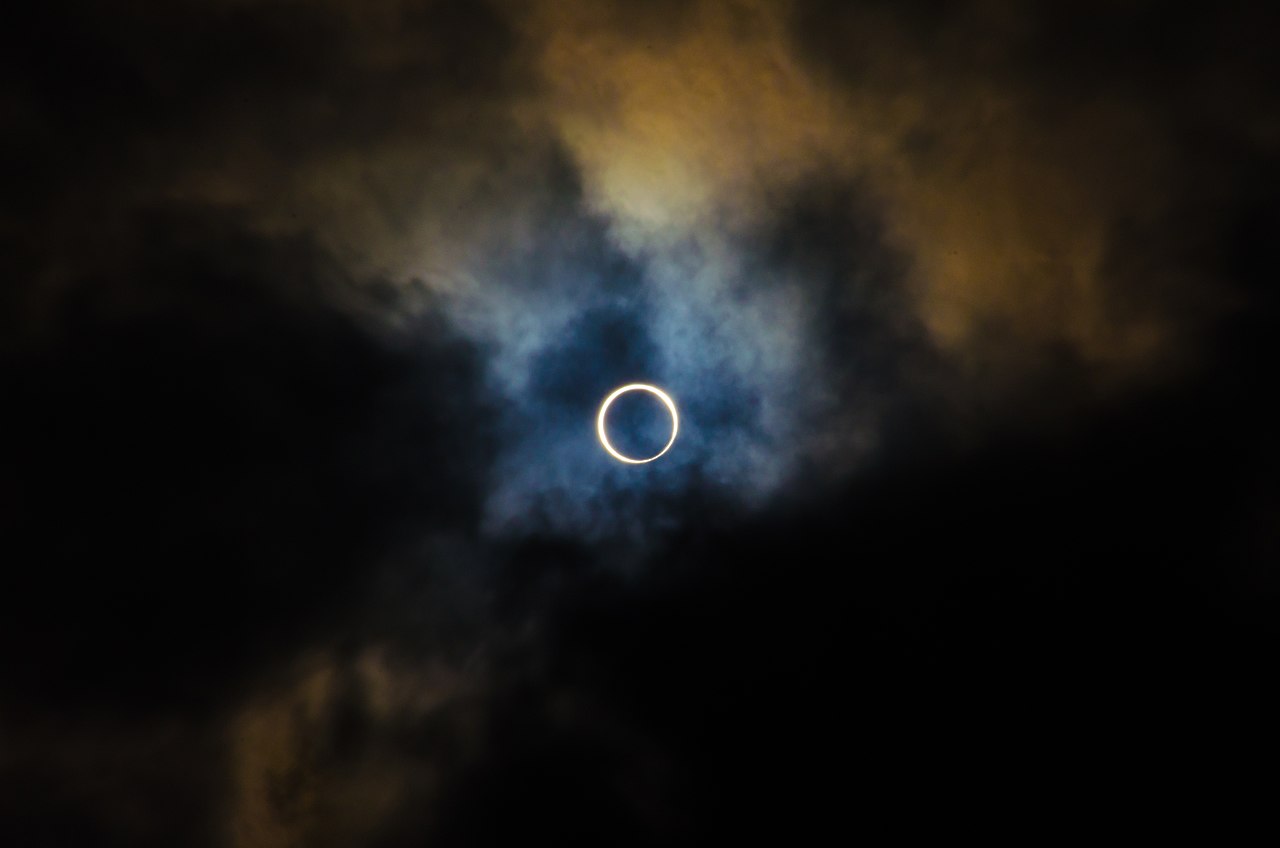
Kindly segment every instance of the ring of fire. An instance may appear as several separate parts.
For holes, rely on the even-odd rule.
[[[617,460],[630,464],[643,464],[651,462],[665,454],[675,442],[678,432],[679,422],[677,410],[674,401],[666,393],[654,386],[638,383],[621,386],[606,397],[601,406],[597,418],[597,429],[600,442],[606,451]],[[671,435],[667,443],[659,452],[648,458],[638,459],[625,456],[615,449],[608,440],[605,423],[609,406],[620,396],[631,391],[645,391],[657,396],[668,408],[672,421]]]

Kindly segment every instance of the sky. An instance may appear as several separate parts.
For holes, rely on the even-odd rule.
[[[1275,706],[1267,694],[1280,638],[1280,447],[1271,397],[1277,348],[1274,234],[1280,225],[1280,85],[1263,4],[1054,3],[780,0],[148,0],[112,5],[71,1],[12,10],[0,32],[0,446],[0,845],[238,848],[789,843],[1011,828],[1028,838],[1124,812],[1143,830],[1230,784],[1232,755],[1260,760]],[[612,389],[636,381],[662,386],[680,408],[679,439],[655,463],[616,462],[596,440],[596,410]],[[666,441],[663,407],[633,396],[609,421],[636,454]]]

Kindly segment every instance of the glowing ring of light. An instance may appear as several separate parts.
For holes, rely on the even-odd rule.
[[[651,385],[635,383],[620,387],[607,396],[601,405],[597,418],[597,428],[600,441],[607,452],[619,461],[630,464],[643,464],[651,462],[665,454],[675,442],[678,432],[679,422],[677,410],[673,401],[665,392]],[[610,406],[619,396],[632,391],[645,391],[657,396],[667,407],[671,415],[672,427],[670,439],[659,453],[644,459],[634,459],[626,456],[617,451],[608,440],[605,427],[605,419]]]

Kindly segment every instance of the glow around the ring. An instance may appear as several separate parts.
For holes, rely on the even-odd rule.
[[[630,464],[644,464],[655,460],[667,452],[675,442],[679,426],[678,414],[674,402],[665,392],[651,385],[636,383],[620,387],[607,396],[601,405],[597,418],[597,429],[600,442],[607,452],[619,461]],[[631,391],[644,391],[656,395],[668,408],[672,421],[671,435],[666,445],[656,455],[643,459],[634,459],[621,454],[611,444],[607,436],[605,422],[609,406],[620,396]]]

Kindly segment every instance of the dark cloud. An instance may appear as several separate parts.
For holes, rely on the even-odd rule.
[[[987,377],[1042,380],[1037,366],[1067,352],[1104,379],[1132,371],[1175,371],[1205,324],[1231,308],[1235,295],[1213,257],[1228,207],[1254,182],[1276,142],[1271,103],[1275,71],[1257,37],[1266,14],[1256,9],[1187,6],[1175,12],[1145,2],[1059,6],[1051,4],[962,3],[938,10],[926,4],[798,4],[788,28],[799,56],[857,110],[878,105],[894,136],[890,158],[902,171],[880,185],[913,255],[922,314],[942,345],[985,367]]]
[[[1277,226],[1274,97],[1260,11],[1177,12],[1140,3],[1073,6],[775,3],[222,2],[26,8],[1,33],[6,191],[0,208],[0,396],[5,397],[0,468],[0,844],[263,846],[709,843],[817,840],[1048,807],[1041,823],[1085,816],[1083,794],[1128,796],[1135,782],[1180,798],[1213,766],[1212,738],[1245,745],[1267,711],[1266,670],[1276,646],[1276,420],[1269,403],[1276,309],[1269,241]],[[594,442],[595,407],[611,388],[637,379],[664,385],[681,405],[681,440],[662,462],[633,469],[611,461]],[[618,408],[617,439],[641,449],[666,422],[645,405]]]
[[[3,595],[6,666],[21,685],[85,697],[175,694],[202,702],[226,685],[224,673],[322,628],[342,628],[335,601],[359,586],[399,529],[462,525],[476,520],[487,416],[474,388],[478,366],[474,351],[448,334],[429,311],[412,325],[413,337],[387,337],[374,316],[353,315],[341,298],[357,296],[328,257],[304,240],[265,242],[226,225],[167,209],[157,223],[141,226],[136,262],[69,285],[41,340],[6,350],[3,385],[6,398],[5,527],[11,551]]]

